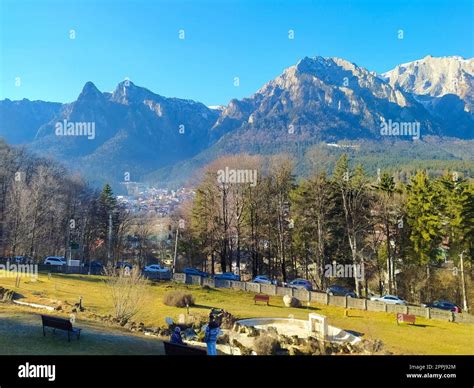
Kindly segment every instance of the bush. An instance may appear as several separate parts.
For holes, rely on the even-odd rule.
[[[254,342],[255,352],[256,350],[257,355],[274,355],[276,352],[279,346],[278,340],[275,338],[270,336],[264,335],[266,336],[261,336],[257,338]]]
[[[172,292],[167,292],[164,296],[163,300],[164,304],[168,306],[179,307],[186,307],[186,305],[193,306],[195,303],[194,298],[192,294],[188,294],[182,291],[170,291]]]
[[[0,287],[0,302],[11,302],[14,298],[14,294],[15,294],[13,290],[5,289],[7,288]]]
[[[107,276],[105,282],[114,306],[114,313],[116,320],[127,322],[132,318],[142,309],[146,290],[147,280],[142,276],[141,271],[136,268],[129,271],[117,270],[112,267],[108,267],[104,271]]]

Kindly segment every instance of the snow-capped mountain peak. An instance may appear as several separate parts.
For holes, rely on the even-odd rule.
[[[449,94],[453,94],[457,96],[466,103],[466,110],[471,111],[474,104],[474,58],[466,59],[459,56],[455,56],[437,57],[427,56],[419,60],[399,65],[392,70],[382,74],[381,78],[387,81],[394,87],[398,87],[407,92],[421,96],[442,97]]]

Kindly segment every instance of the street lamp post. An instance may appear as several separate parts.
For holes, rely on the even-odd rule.
[[[174,251],[173,266],[172,274],[173,273],[174,275],[176,266],[177,251],[177,247],[179,231],[179,228],[177,228],[176,231],[176,235]]]
[[[463,310],[466,312],[468,312],[468,308],[466,291],[466,287],[464,275],[464,255],[465,251],[464,251],[460,253],[460,260],[461,280],[462,284],[463,304]]]
[[[111,259],[111,250],[112,232],[112,212],[109,212],[108,225],[108,236],[107,255],[108,263],[110,263]]]
[[[180,219],[178,223],[178,227],[176,228],[176,232],[175,245],[174,252],[173,265],[172,272],[174,275],[176,267],[177,251],[177,246],[178,242],[179,232],[180,229],[184,229],[184,220],[182,219]]]
[[[112,243],[113,231],[112,233],[113,225],[113,217],[114,213],[115,215],[119,214],[119,209],[111,209],[113,210],[109,211],[108,218],[108,231],[107,252],[107,256],[108,262],[109,264],[112,258]]]

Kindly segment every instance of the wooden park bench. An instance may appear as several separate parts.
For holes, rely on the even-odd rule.
[[[416,319],[415,315],[406,314],[402,313],[397,313],[396,318],[397,320],[397,324],[399,324],[403,322],[414,324]]]
[[[268,295],[262,294],[256,294],[254,297],[254,304],[256,304],[258,302],[265,302],[267,305],[268,307],[270,298]]]
[[[172,355],[195,356],[193,355],[198,356],[207,355],[207,350],[205,349],[190,346],[178,344],[176,344],[166,341],[164,341],[165,355]]]
[[[41,315],[43,328],[43,335],[46,336],[45,327],[49,327],[53,328],[54,333],[56,329],[60,330],[67,331],[68,335],[68,342],[70,342],[70,334],[75,334],[79,341],[81,330],[82,329],[74,328],[70,320],[58,317],[43,315]]]

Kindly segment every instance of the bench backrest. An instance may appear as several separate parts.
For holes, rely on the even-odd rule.
[[[207,351],[204,349],[188,346],[186,345],[174,344],[170,342],[166,341],[164,341],[165,354],[168,355],[207,355]]]
[[[62,330],[66,330],[71,331],[73,330],[72,324],[69,320],[62,318],[51,316],[41,315],[42,319],[43,325],[46,326]]]
[[[261,294],[257,294],[254,296],[254,300],[267,301],[269,301],[269,296],[267,295]]]
[[[415,322],[416,318],[414,315],[399,313],[397,315],[397,319],[398,321],[409,322]]]

